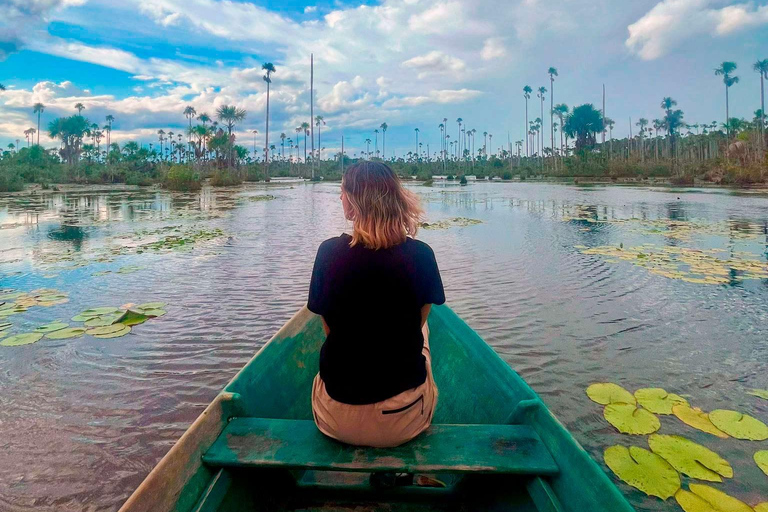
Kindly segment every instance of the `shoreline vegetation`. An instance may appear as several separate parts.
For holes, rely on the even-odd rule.
[[[267,108],[265,147],[257,149],[255,128],[252,143],[238,144],[234,129],[246,120],[247,111],[234,105],[219,105],[213,117],[188,105],[180,114],[188,121],[183,131],[157,130],[158,143],[112,142],[115,117],[107,114],[103,128],[83,116],[84,104],[73,105],[77,114],[53,119],[47,125],[48,136],[61,142],[58,148],[45,148],[39,144],[43,104],[37,103],[31,108],[37,117],[37,128],[25,129],[26,148],[18,141],[0,152],[0,192],[21,191],[28,184],[37,184],[44,188],[57,184],[121,184],[143,186],[158,185],[177,191],[198,191],[205,182],[213,186],[233,186],[248,181],[269,181],[271,177],[297,177],[315,180],[340,180],[345,168],[361,160],[379,160],[388,163],[399,176],[428,182],[435,176],[447,176],[465,182],[465,176],[505,180],[572,180],[576,183],[668,183],[675,186],[716,185],[749,187],[766,185],[768,174],[768,145],[764,99],[764,82],[768,77],[768,59],[756,61],[752,69],[760,75],[761,108],[755,111],[753,120],[730,117],[728,89],[739,83],[735,62],[723,62],[714,72],[725,84],[726,123],[686,123],[675,99],[665,96],[658,107],[659,118],[630,120],[629,137],[613,139],[614,121],[590,103],[571,108],[561,103],[555,105],[553,93],[557,68],[547,70],[550,88],[524,86],[522,90],[525,103],[525,139],[493,145],[493,134],[469,128],[462,118],[457,118],[455,127],[446,117],[436,126],[440,142],[431,146],[416,127],[414,151],[386,153],[387,122],[381,123],[358,149],[343,150],[331,153],[322,145],[321,132],[326,123],[320,115],[278,136],[274,144],[269,144],[269,112]],[[268,87],[277,71],[272,63],[262,65]],[[535,93],[533,113],[541,116],[529,120],[529,101]],[[546,116],[544,106],[548,98],[550,105]]]

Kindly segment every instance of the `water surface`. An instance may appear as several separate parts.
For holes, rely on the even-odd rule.
[[[54,288],[69,293],[70,302],[50,307],[35,307],[7,319],[19,333],[56,319],[67,320],[88,307],[157,301],[168,302],[167,315],[136,327],[130,335],[112,340],[88,337],[0,349],[0,511],[115,511],[220,389],[304,302],[317,244],[349,228],[342,215],[337,184],[258,185],[178,194],[158,190],[96,191],[0,196],[0,289]],[[731,258],[767,263],[768,197],[733,194],[726,191],[596,187],[585,188],[543,184],[477,183],[467,186],[413,187],[423,198],[430,223],[458,217],[481,220],[482,224],[422,230],[418,235],[435,249],[450,305],[529,383],[602,466],[602,450],[613,444],[647,446],[647,437],[619,435],[602,417],[602,408],[587,399],[584,389],[593,381],[614,381],[631,390],[658,386],[682,395],[701,409],[732,408],[768,421],[768,402],[745,393],[752,388],[768,389],[768,280],[729,268],[724,284],[704,284],[666,277],[639,263],[583,252],[588,247],[645,247],[651,251],[705,250],[723,262]],[[718,439],[686,427],[674,417],[662,417],[662,433],[684,435],[720,453],[734,465],[735,478],[717,487],[753,505],[768,500],[768,479],[752,461],[752,454],[767,443]],[[619,484],[638,510],[679,510],[674,500],[664,503]]]

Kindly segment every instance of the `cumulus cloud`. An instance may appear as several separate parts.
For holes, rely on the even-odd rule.
[[[452,103],[465,101],[479,96],[482,92],[478,90],[464,89],[458,90],[432,90],[427,95],[411,96],[407,96],[391,99],[384,102],[382,106],[388,108],[415,107],[430,103],[441,104]]]
[[[506,55],[506,49],[503,43],[503,39],[496,37],[486,39],[480,53],[482,60],[490,60],[503,57]]]
[[[449,74],[460,73],[464,71],[466,67],[465,62],[459,58],[447,55],[439,51],[433,51],[423,55],[414,57],[403,62],[402,66],[418,71],[418,78],[421,79],[433,74]]]
[[[628,26],[629,36],[625,42],[626,47],[633,53],[645,60],[653,60],[662,56],[684,41],[703,35],[725,36],[741,30],[747,30],[768,24],[768,5],[756,6],[751,3],[717,7],[718,0],[662,0],[641,18]]]
[[[69,7],[84,5],[87,0],[5,0],[2,5],[2,16],[0,16],[0,60],[4,60],[9,54],[19,50],[23,47],[29,34],[40,30],[49,20],[52,13],[57,10]]]
[[[304,13],[306,14],[313,13],[317,11],[317,6],[306,6],[304,9]]]

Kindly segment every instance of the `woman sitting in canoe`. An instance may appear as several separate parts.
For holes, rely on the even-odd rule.
[[[320,367],[312,389],[312,405],[315,422],[322,433],[353,446],[394,447],[410,440],[430,426],[439,393],[432,377],[427,318],[432,304],[445,303],[443,286],[433,251],[428,245],[413,238],[416,234],[423,211],[415,194],[405,189],[391,169],[383,163],[363,162],[349,168],[343,176],[340,196],[345,217],[353,223],[352,235],[344,234],[324,241],[318,249],[310,285],[308,308],[322,317],[327,338],[320,352]]]

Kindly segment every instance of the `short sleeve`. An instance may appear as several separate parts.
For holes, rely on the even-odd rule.
[[[315,260],[309,288],[308,309],[314,313],[322,316],[326,314],[327,310],[327,303],[328,299],[326,290],[328,254],[325,243],[320,245]]]
[[[432,304],[439,305],[445,303],[445,297],[444,290],[436,259],[434,253],[430,247],[426,245],[426,250],[423,258],[422,271],[422,304]]]

